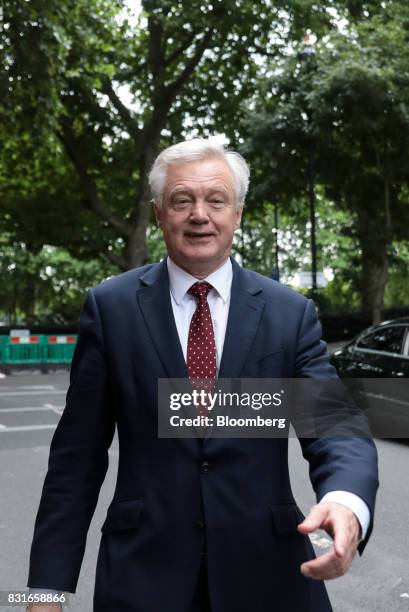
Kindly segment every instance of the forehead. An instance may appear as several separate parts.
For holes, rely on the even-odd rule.
[[[234,179],[231,171],[226,161],[221,158],[211,158],[207,159],[191,161],[173,165],[169,167],[166,178],[165,189],[170,191],[178,187],[187,187],[191,189],[205,187],[223,187],[228,190],[234,189]]]

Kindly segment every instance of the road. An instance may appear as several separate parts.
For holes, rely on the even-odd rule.
[[[0,381],[0,590],[21,590],[26,588],[29,552],[35,515],[47,466],[49,444],[63,407],[68,383],[68,373],[45,375],[28,375],[8,376]],[[401,441],[381,440],[377,442],[379,454],[381,487],[379,492],[374,534],[362,558],[356,558],[348,575],[327,584],[335,612],[409,612],[409,531],[408,527],[409,493],[408,479],[409,445]],[[81,612],[92,612],[92,598],[94,577],[101,525],[114,489],[118,460],[118,446],[115,438],[110,451],[110,466],[90,529],[86,551],[76,594],[71,596],[69,610]],[[308,465],[302,458],[297,440],[290,440],[290,465],[293,488],[300,507],[306,513],[315,500],[308,479]],[[326,534],[319,533],[312,538],[318,554],[328,548],[330,541]],[[24,609],[0,606],[0,612]]]

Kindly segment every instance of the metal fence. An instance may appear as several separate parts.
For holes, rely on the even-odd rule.
[[[0,336],[0,364],[5,370],[15,366],[34,365],[40,365],[41,369],[45,369],[52,364],[59,364],[63,365],[71,363],[77,339],[77,335],[31,335],[26,337]]]

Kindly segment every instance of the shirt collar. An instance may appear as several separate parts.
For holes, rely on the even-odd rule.
[[[175,264],[168,255],[167,260],[168,273],[169,275],[170,290],[175,301],[179,305],[189,289],[198,279],[187,272]],[[202,280],[210,283],[214,289],[218,292],[224,303],[228,300],[230,294],[233,272],[230,258],[228,258],[223,265]]]

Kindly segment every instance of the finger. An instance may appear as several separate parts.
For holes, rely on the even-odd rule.
[[[346,529],[342,529],[338,526],[334,526],[334,549],[335,553],[338,558],[342,558],[346,554],[347,550],[351,547],[352,543],[352,539],[350,535]]]
[[[358,540],[359,530],[359,525],[355,516],[352,513],[348,515],[337,515],[331,522],[334,535],[334,545],[335,553],[338,557],[342,557],[346,554],[355,554]]]
[[[336,578],[344,574],[346,570],[346,564],[341,563],[340,559],[336,556],[333,547],[330,551],[315,559],[302,564],[300,568],[304,576],[317,580],[327,580]]]
[[[306,534],[311,532],[321,527],[327,516],[328,510],[323,503],[322,505],[316,504],[318,505],[313,506],[310,512],[303,522],[298,525],[298,531],[301,533]]]

